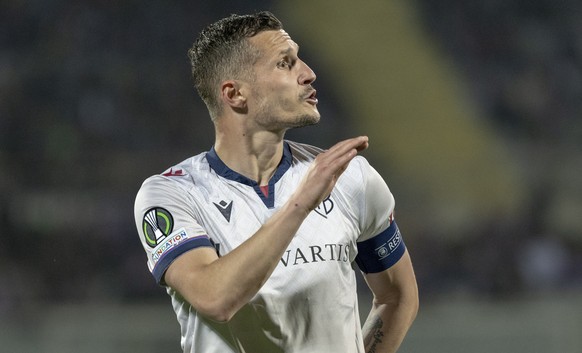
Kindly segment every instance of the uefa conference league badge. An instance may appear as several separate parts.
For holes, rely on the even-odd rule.
[[[143,231],[146,242],[149,246],[153,248],[155,247],[172,232],[174,224],[172,215],[166,209],[159,207],[155,207],[148,210],[145,214],[142,223]]]

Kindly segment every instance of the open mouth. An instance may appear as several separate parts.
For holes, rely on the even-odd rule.
[[[306,101],[309,103],[314,105],[318,103],[318,99],[316,97],[316,90],[313,90],[313,92],[312,90],[308,96],[307,94]]]

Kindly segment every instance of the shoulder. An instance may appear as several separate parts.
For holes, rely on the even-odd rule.
[[[349,195],[348,199],[355,203],[357,208],[364,214],[370,209],[389,209],[393,208],[394,198],[384,179],[372,166],[364,156],[356,156],[350,163],[348,167],[341,176],[336,184],[336,188],[344,194]]]
[[[201,183],[207,176],[211,170],[205,157],[207,152],[205,152],[189,158],[168,168],[162,172],[148,177],[142,184],[138,192],[138,196],[144,196],[158,193],[169,194],[176,193],[180,194],[191,190]]]
[[[343,173],[338,182],[340,184],[347,184],[354,188],[358,189],[362,189],[366,183],[368,178],[370,174],[373,169],[365,157],[358,155],[350,162],[347,168]]]

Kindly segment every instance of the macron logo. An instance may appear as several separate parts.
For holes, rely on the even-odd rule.
[[[223,200],[219,202],[221,203],[213,203],[216,207],[218,209],[228,222],[230,222],[231,213],[232,209],[232,205],[233,201],[227,204],[227,202]]]

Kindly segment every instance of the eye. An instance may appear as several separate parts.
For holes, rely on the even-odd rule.
[[[283,59],[277,63],[277,68],[283,69],[287,69],[291,68],[291,64],[287,58],[286,58],[284,59]]]

